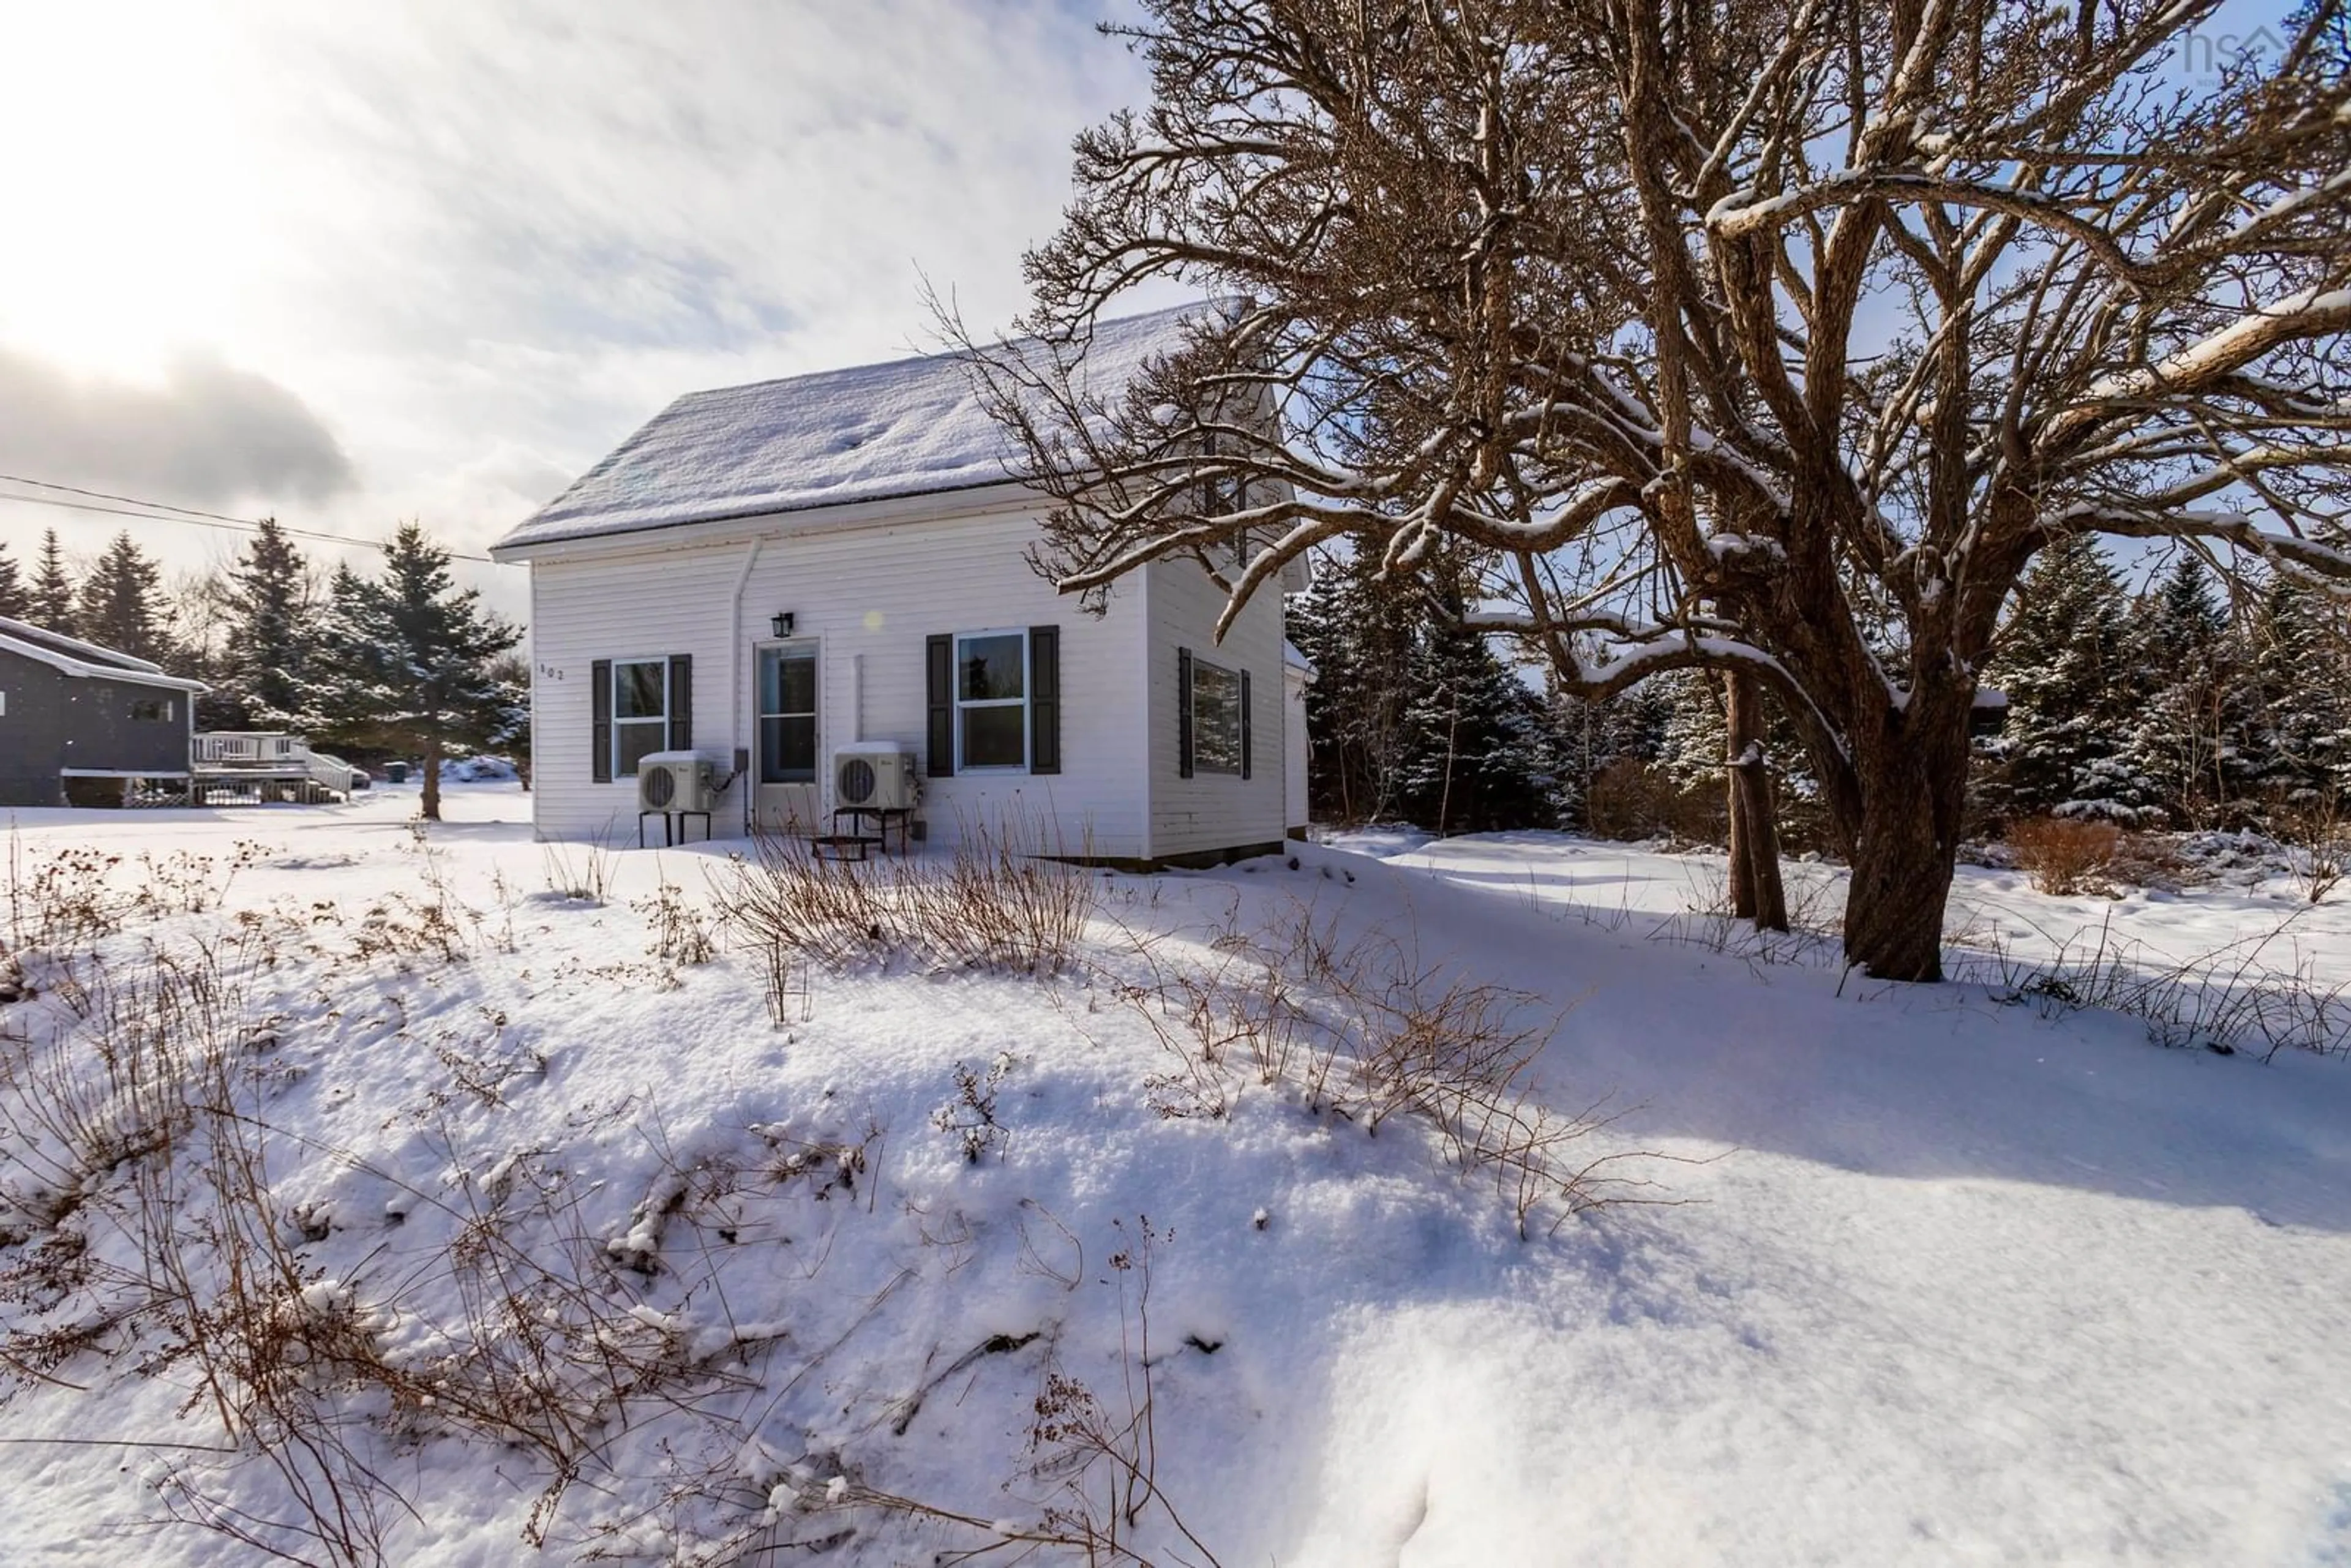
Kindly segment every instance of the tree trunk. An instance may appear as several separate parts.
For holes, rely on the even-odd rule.
[[[1968,744],[1966,706],[1959,705],[1955,717],[1935,718],[1917,709],[1890,725],[1887,733],[1870,737],[1855,760],[1861,800],[1844,926],[1846,960],[1876,978],[1933,982],[1941,979],[1940,951],[1943,916],[1954,873],[1965,794]]]
[[[1753,920],[1759,930],[1787,931],[1789,926],[1773,803],[1762,741],[1764,728],[1761,691],[1752,674],[1734,671],[1726,676],[1729,782],[1730,889],[1735,916]]]
[[[420,814],[425,821],[441,821],[440,803],[440,764],[442,757],[442,744],[438,735],[430,735],[426,738],[423,761],[422,798]]]

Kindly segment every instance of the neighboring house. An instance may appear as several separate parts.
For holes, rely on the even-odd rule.
[[[139,780],[168,780],[183,786],[190,775],[193,696],[207,689],[203,683],[168,675],[156,664],[10,619],[0,617],[0,806],[57,806],[128,794]]]
[[[971,824],[1012,824],[1044,852],[1125,864],[1203,863],[1276,847],[1297,820],[1288,777],[1298,766],[1279,591],[1260,593],[1218,643],[1212,631],[1224,594],[1196,563],[1157,562],[1120,581],[1099,618],[1052,589],[1026,561],[1045,498],[1007,476],[1009,444],[976,398],[961,359],[938,355],[684,395],[493,549],[494,558],[532,567],[534,810],[542,839],[627,835],[634,827],[638,763],[653,753],[689,749],[733,775],[713,822],[717,832],[825,831],[832,806],[828,758],[844,745],[893,745],[917,755],[924,779],[918,836],[951,841]],[[1141,366],[1174,348],[1183,311],[1102,323],[1085,361],[1089,393],[1113,400]]]

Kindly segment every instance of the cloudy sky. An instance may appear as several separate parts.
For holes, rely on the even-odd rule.
[[[1067,191],[1069,138],[1146,90],[1137,62],[1092,26],[1121,0],[751,0],[739,4],[199,4],[193,0],[41,5],[0,6],[0,181],[10,216],[0,254],[0,473],[365,537],[414,516],[459,549],[479,550],[681,391],[893,356],[929,345],[922,277],[954,290],[975,326],[996,327],[1021,305],[1019,252],[1050,232]],[[0,538],[23,562],[48,525],[84,555],[121,527],[180,567],[227,557],[239,536],[0,501]],[[473,574],[509,611],[520,609],[521,570],[479,567]]]

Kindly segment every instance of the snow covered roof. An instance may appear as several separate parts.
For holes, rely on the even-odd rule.
[[[7,617],[0,617],[0,650],[20,654],[72,676],[108,678],[191,692],[209,690],[204,683],[167,674],[155,664]]]
[[[1311,683],[1318,677],[1318,672],[1313,664],[1294,643],[1285,638],[1282,644],[1283,660],[1286,669],[1299,672],[1304,680]]]
[[[946,353],[691,393],[681,397],[492,549],[496,551],[684,525],[1006,484],[1017,451],[975,395],[963,354]],[[1098,324],[1084,360],[1084,386],[1091,394],[1113,400],[1144,366],[1179,347],[1183,324],[1203,307],[1189,305]]]

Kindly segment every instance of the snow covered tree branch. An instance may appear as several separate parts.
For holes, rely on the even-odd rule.
[[[2341,450],[2351,399],[2351,91],[2345,0],[2304,4],[2270,49],[2199,66],[2194,50],[2220,0],[2136,0],[2061,10],[2015,0],[1823,0],[1725,11],[1680,0],[1483,0],[1373,14],[1340,0],[1146,0],[1142,25],[1116,29],[1153,67],[1154,101],[1078,139],[1075,199],[1061,232],[1029,256],[1031,345],[967,343],[1031,478],[1056,502],[1033,559],[1067,591],[1093,595],[1150,560],[1196,559],[1238,605],[1302,553],[1341,538],[1404,576],[1468,555],[1481,568],[1487,618],[1587,693],[1692,664],[1750,673],[1798,721],[1855,871],[1847,948],[1873,974],[1935,977],[1979,679],[2035,554],[2075,532],[2221,545],[2262,570],[2351,586],[2351,476]],[[1085,337],[1128,288],[1150,279],[1186,281],[1215,297],[1186,345],[1111,407],[1084,392]]]

